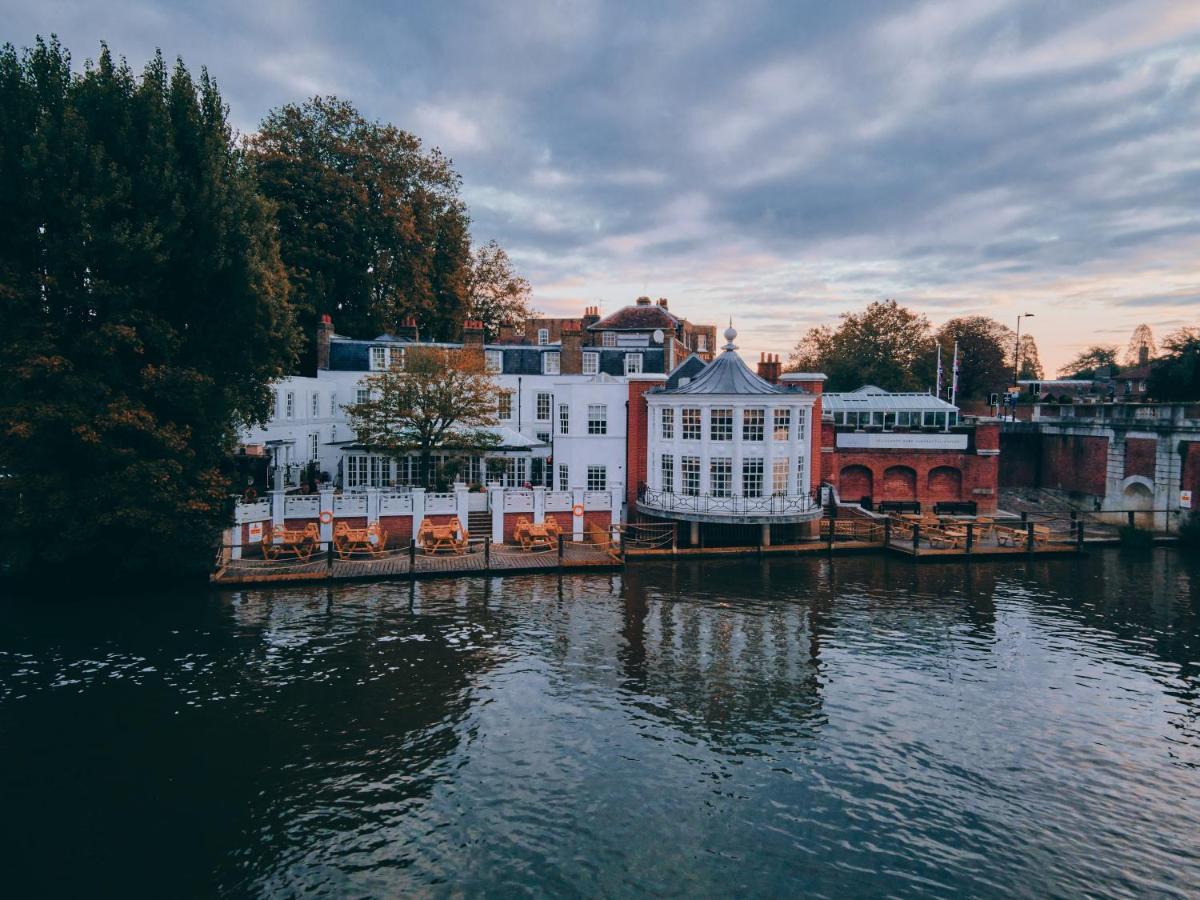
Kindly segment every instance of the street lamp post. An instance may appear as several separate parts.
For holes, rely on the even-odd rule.
[[[1014,387],[1018,387],[1018,397],[1019,395],[1019,373],[1020,351],[1020,330],[1022,318],[1030,318],[1036,315],[1028,312],[1017,316],[1016,339],[1014,351],[1014,377],[1013,381]],[[1011,417],[1015,421],[1015,402],[1012,408]]]

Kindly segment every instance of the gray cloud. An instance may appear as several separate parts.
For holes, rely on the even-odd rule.
[[[101,38],[138,65],[157,47],[215,73],[241,130],[251,130],[267,109],[320,91],[352,98],[366,114],[405,126],[450,153],[463,175],[477,238],[504,242],[532,279],[541,309],[565,311],[600,299],[612,307],[643,291],[672,297],[672,306],[697,319],[745,316],[744,348],[785,351],[804,328],[877,297],[892,296],[938,319],[983,310],[1007,319],[1024,303],[1038,302],[1043,357],[1052,367],[1086,339],[1079,322],[1116,331],[1159,315],[1164,327],[1195,299],[1199,257],[1200,11],[1193,3],[1152,0],[1047,4],[1036,0],[882,3],[666,3],[635,11],[628,4],[530,2],[445,4],[214,2],[199,8],[182,0],[16,3],[0,0],[8,38],[19,45],[54,30],[80,59],[95,54]]]

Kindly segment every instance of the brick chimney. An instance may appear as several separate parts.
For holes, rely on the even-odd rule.
[[[575,321],[566,321],[561,326],[560,371],[564,375],[575,375],[582,374],[582,335],[580,323]]]
[[[636,306],[651,306],[651,299],[647,296],[639,296],[636,300]]]
[[[330,314],[322,314],[318,324],[316,340],[317,370],[326,370],[330,369],[330,345],[334,330]]]
[[[657,306],[665,310],[669,309],[668,308],[668,298],[658,298],[657,302]]]
[[[417,341],[419,338],[419,330],[417,320],[413,317],[409,316],[401,320],[400,324],[396,331],[395,337],[402,340]]]
[[[463,350],[482,354],[484,345],[484,337],[485,333],[483,321],[467,319],[464,323],[462,336]]]
[[[598,305],[585,308],[581,323],[581,328],[583,332],[585,344],[590,345],[594,342],[595,336],[588,331],[589,327],[597,323],[601,319]]]
[[[778,384],[782,373],[780,359],[778,354],[761,353],[757,368],[757,373],[760,378],[772,384]]]
[[[498,332],[498,343],[505,344],[510,344],[515,343],[516,337],[516,332],[514,324],[510,322],[503,322],[499,325]]]

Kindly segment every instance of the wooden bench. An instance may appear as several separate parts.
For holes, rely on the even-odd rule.
[[[367,553],[378,556],[386,548],[387,533],[376,523],[363,528],[353,528],[344,522],[338,522],[334,529],[333,541],[335,551],[340,558],[345,559],[355,553]]]
[[[977,505],[975,501],[942,501],[934,504],[934,513],[938,515],[975,515],[977,511]]]
[[[899,513],[910,513],[921,514],[921,502],[914,500],[890,500],[888,501],[879,501],[878,508],[878,512]]]
[[[269,559],[275,559],[284,554],[294,555],[298,559],[307,559],[314,553],[320,542],[319,526],[315,523],[308,523],[301,529],[292,529],[281,527],[273,530],[271,540],[263,544],[263,555]]]

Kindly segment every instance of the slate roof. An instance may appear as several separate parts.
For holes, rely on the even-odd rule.
[[[731,327],[726,333],[727,342],[724,352],[709,364],[697,375],[685,384],[667,388],[659,393],[673,395],[773,395],[787,393],[784,388],[771,384],[752,372],[738,354],[732,342],[737,333]]]
[[[613,313],[588,327],[588,331],[652,331],[659,328],[673,335],[679,320],[666,309],[653,305],[627,306]]]
[[[850,392],[825,393],[822,398],[823,412],[862,411],[926,410],[933,411],[955,410],[957,407],[929,393],[910,392],[892,393],[872,385],[866,385]]]

